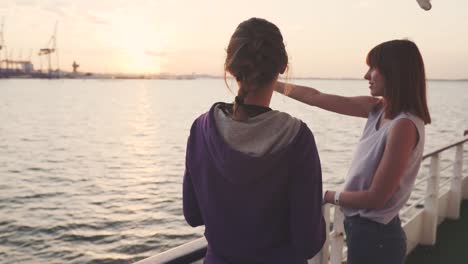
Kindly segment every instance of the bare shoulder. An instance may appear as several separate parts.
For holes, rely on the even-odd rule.
[[[408,118],[400,118],[402,119],[398,119],[393,126],[390,133],[396,135],[404,135],[408,136],[408,133],[413,133],[417,132],[417,130],[416,126],[413,121],[412,121]]]
[[[402,118],[397,120],[391,128],[387,142],[391,146],[389,147],[394,147],[398,149],[404,148],[413,149],[417,142],[418,134],[416,126],[410,119]]]

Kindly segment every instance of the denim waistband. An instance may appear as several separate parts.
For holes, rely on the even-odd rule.
[[[370,219],[363,217],[358,214],[356,215],[350,216],[345,218],[346,221],[358,222],[363,223],[368,223],[374,225],[385,227],[386,226],[391,226],[396,225],[400,226],[402,224],[398,215],[393,218],[390,222],[386,224],[380,223]]]

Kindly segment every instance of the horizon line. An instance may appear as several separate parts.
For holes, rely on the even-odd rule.
[[[150,73],[152,74],[144,73],[92,73],[98,75],[105,75],[109,76],[112,75],[116,76],[151,77],[161,77],[165,78],[169,77],[184,77],[201,78],[205,78],[222,79],[225,77],[221,75],[212,74],[196,73],[167,73],[161,72],[163,73]],[[302,80],[364,80],[366,79],[355,77],[327,77],[305,76],[296,76],[298,77],[278,78],[285,80],[291,79]],[[468,77],[456,78],[446,78],[438,77],[436,78],[426,78],[427,81],[468,81]],[[234,77],[227,76],[228,79],[232,79]]]

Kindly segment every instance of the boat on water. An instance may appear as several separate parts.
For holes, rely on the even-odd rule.
[[[468,166],[468,155],[464,155],[464,145],[468,140],[466,135],[464,138],[436,150],[429,152],[423,156],[423,162],[414,187],[426,187],[423,195],[413,191],[408,205],[400,211],[400,216],[407,238],[407,254],[411,253],[418,245],[435,245],[437,236],[437,227],[446,219],[460,219],[460,208],[463,201],[468,201],[468,169],[463,170],[463,165]],[[344,216],[341,210],[335,210],[334,206],[328,204],[323,206],[324,217],[331,229],[327,235],[327,239],[321,251],[313,258],[308,261],[309,264],[338,264],[345,263],[347,252],[343,222]],[[162,263],[175,264],[202,264],[207,248],[207,240],[203,237],[148,258],[139,261],[134,264],[158,264]],[[446,156],[451,150],[455,153],[452,157]],[[441,157],[443,152],[445,156],[442,161]]]

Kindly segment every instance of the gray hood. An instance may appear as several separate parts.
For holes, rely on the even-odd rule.
[[[227,144],[232,148],[238,151],[254,157],[258,157],[272,154],[284,148],[291,143],[297,134],[301,126],[301,121],[283,112],[273,110],[248,119],[249,120],[241,122],[233,120],[223,112],[218,104],[214,110],[215,123],[219,133]]]

